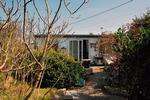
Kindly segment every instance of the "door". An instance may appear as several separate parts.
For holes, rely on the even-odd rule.
[[[89,47],[88,44],[89,46],[89,41],[87,40],[83,40],[83,59],[89,59]]]
[[[74,41],[70,41],[69,44],[69,52],[73,57],[74,55],[75,59],[81,61],[83,59],[89,59],[89,41],[87,40],[82,40],[78,41],[76,40],[72,40]]]

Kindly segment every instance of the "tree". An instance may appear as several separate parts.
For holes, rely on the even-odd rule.
[[[79,11],[80,8],[86,3],[87,3],[87,0],[83,0],[79,6],[74,10],[72,11],[70,8],[71,1],[67,0],[57,0],[58,7],[57,5],[56,10],[52,11],[50,7],[51,1],[45,0],[42,1],[45,10],[41,11],[38,7],[37,4],[38,0],[12,0],[12,3],[8,2],[4,0],[0,0],[0,9],[4,12],[2,12],[4,15],[1,20],[5,21],[1,23],[0,28],[0,32],[1,38],[5,38],[4,37],[8,38],[8,41],[1,41],[2,49],[5,52],[1,52],[1,55],[5,55],[0,57],[5,60],[1,60],[0,67],[2,73],[9,73],[14,71],[19,72],[21,72],[22,79],[24,82],[25,75],[33,71],[32,67],[30,66],[35,65],[36,69],[34,71],[37,70],[37,79],[34,87],[31,84],[31,90],[30,88],[25,96],[25,99],[28,99],[36,88],[40,88],[42,81],[44,73],[45,73],[47,62],[45,62],[45,59],[49,50],[57,40],[54,36],[53,38],[52,35],[58,34],[62,34],[66,33],[68,25],[69,25],[67,21],[61,21],[61,16],[60,16],[62,9],[66,9],[67,12],[69,12],[68,16],[72,16]],[[33,34],[33,25],[36,24],[37,25],[36,21],[40,21],[39,26],[40,28],[37,27],[38,30],[35,33],[39,32],[46,35],[47,37],[45,38],[44,45],[42,49],[42,54],[40,58],[41,59],[37,59],[33,52],[37,50],[33,48],[31,48],[30,42],[31,40],[26,37],[30,36],[32,32]],[[18,39],[19,38],[13,38],[12,35],[16,35],[15,34],[14,30],[17,28],[12,28],[12,30],[8,27],[7,32],[9,29],[8,35],[6,34],[2,34],[6,27],[10,25],[10,23],[13,23],[18,24],[22,27],[20,32],[19,35],[22,34],[21,37],[21,41],[18,41]],[[19,42],[20,46],[24,47],[23,52],[18,50],[16,50],[17,52],[12,56],[10,56],[11,52],[13,54],[10,49],[14,50],[19,47],[19,46],[17,47],[14,45],[9,45],[13,43],[12,40],[14,40]],[[31,63],[26,66],[21,67],[19,66],[22,66],[22,62],[27,55],[29,53],[34,60]],[[33,20],[32,19],[30,15],[28,20],[32,20],[28,23],[27,22],[27,18],[28,12],[32,10],[34,8],[35,12],[38,18],[33,18]],[[28,72],[27,73],[23,73],[24,68],[29,68]],[[7,65],[8,65],[7,69],[3,70],[2,69]],[[16,57],[20,60],[16,60],[19,62],[15,62]],[[30,25],[29,30],[27,27],[29,23]],[[32,9],[30,7],[28,6],[32,6]],[[35,19],[35,23],[33,21]],[[5,47],[6,49],[2,48]],[[44,15],[41,14],[44,13]],[[17,65],[14,64],[18,63],[17,64]],[[19,24],[21,23],[22,25]],[[21,52],[21,57],[20,55]]]
[[[111,73],[109,70],[109,74],[112,79],[111,81],[111,85],[123,88],[128,91],[129,96],[129,100],[137,100],[142,99],[146,100],[150,99],[149,94],[150,96],[150,90],[149,86],[150,82],[150,78],[147,76],[150,70],[149,65],[150,65],[149,61],[150,55],[149,51],[150,49],[150,31],[149,26],[147,23],[147,17],[144,16],[149,16],[149,13],[147,13],[142,17],[138,19],[139,18],[136,18],[137,24],[136,24],[134,19],[134,23],[131,23],[131,27],[130,28],[126,30],[121,28],[117,31],[115,35],[116,35],[118,43],[117,44],[115,50],[121,54],[121,56],[118,60],[112,67]],[[140,22],[142,22],[142,24],[140,24],[140,26],[136,26],[135,28],[131,28],[133,27],[132,25],[139,25]]]
[[[113,47],[116,43],[115,35],[112,33],[102,33],[99,39],[98,44],[99,51],[103,53],[104,54],[114,55],[115,53],[112,49]]]

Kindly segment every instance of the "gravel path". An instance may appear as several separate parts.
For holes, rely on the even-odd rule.
[[[85,86],[81,88],[71,90],[67,90],[67,95],[62,99],[66,100],[70,99],[68,100],[127,100],[126,98],[113,95],[110,95],[104,94],[102,90],[98,88],[96,88],[97,86],[97,79],[100,79],[96,77],[98,76],[94,74],[92,75],[90,75],[86,82]]]

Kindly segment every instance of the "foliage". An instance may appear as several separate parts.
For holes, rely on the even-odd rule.
[[[105,54],[114,55],[115,53],[112,49],[113,45],[117,43],[116,42],[115,35],[111,33],[108,34],[102,33],[99,39],[98,44],[99,51]]]
[[[120,29],[117,31],[115,35],[116,35],[118,44],[115,46],[115,50],[121,54],[120,57],[116,63],[115,62],[111,68],[110,66],[107,70],[108,77],[109,77],[107,81],[108,81],[109,85],[122,88],[127,90],[129,95],[129,99],[133,100],[142,99],[150,99],[150,79],[148,76],[148,75],[150,71],[150,52],[149,54],[150,48],[150,30],[148,26],[150,25],[146,24],[147,26],[140,27],[136,27],[140,29],[139,30],[138,35],[134,35],[138,33],[133,34],[133,29],[132,31],[128,30]],[[143,21],[145,18],[145,16],[142,18],[137,19],[142,22],[143,22],[143,25],[145,25]]]
[[[66,33],[66,29],[68,25],[68,21],[62,21],[60,17],[59,16],[61,12],[62,7],[65,7],[70,14],[68,15],[74,14],[88,1],[84,0],[79,7],[72,12],[70,8],[67,4],[72,2],[62,2],[65,0],[59,0],[58,3],[57,8],[52,14],[50,9],[49,8],[50,2],[44,1],[43,2],[45,9],[45,16],[41,17],[39,8],[37,5],[37,1],[33,0],[11,0],[11,2],[6,0],[1,0],[0,3],[1,15],[4,16],[0,18],[0,74],[2,73],[2,75],[0,75],[0,80],[2,79],[2,83],[6,82],[8,75],[10,78],[13,72],[14,78],[16,78],[24,83],[26,79],[27,80],[35,83],[35,84],[34,88],[31,83],[31,85],[27,91],[23,91],[21,86],[18,91],[16,90],[20,95],[20,91],[26,93],[22,95],[24,96],[26,100],[30,98],[31,94],[33,93],[36,88],[40,86],[41,79],[47,75],[51,75],[53,79],[51,80],[56,80],[56,78],[58,78],[56,82],[57,83],[59,83],[61,79],[65,79],[64,78],[64,73],[67,68],[66,67],[72,66],[66,71],[72,72],[71,74],[67,74],[68,76],[73,77],[73,82],[77,82],[80,77],[80,73],[79,75],[76,69],[80,66],[79,65],[75,62],[70,62],[67,58],[63,57],[64,55],[60,57],[56,57],[55,61],[50,60],[52,55],[50,53],[48,57],[44,55],[49,53],[47,52],[52,46],[57,39],[50,36],[53,34],[62,34]],[[33,34],[35,33],[46,34],[48,38],[43,40],[45,40],[44,50],[43,48],[36,56],[36,52],[31,52],[33,51],[33,47],[32,42],[35,41],[30,39],[33,39]],[[38,13],[35,19],[35,17],[33,13],[29,18],[28,13],[29,10],[30,12],[28,5],[32,2],[31,6],[36,9],[33,11]],[[50,73],[48,73],[48,70],[53,70],[57,72],[56,74]],[[14,91],[11,91],[12,92],[8,93],[12,98],[10,99],[16,99],[12,96]],[[0,83],[0,87],[4,86],[5,84]],[[64,64],[61,58],[64,58]],[[63,74],[60,74],[59,71],[62,71]],[[13,80],[14,83],[18,80]],[[78,71],[80,72],[83,69],[80,67],[82,69]],[[31,77],[31,79],[30,80],[27,78]],[[70,78],[66,78],[66,79],[71,80]],[[37,28],[39,30],[33,30]],[[37,22],[41,22],[37,24],[36,25]],[[1,89],[2,93],[3,92],[2,88]],[[63,80],[63,82],[65,81],[67,80]],[[30,17],[32,16],[33,18]],[[40,27],[43,26],[45,27]],[[61,64],[63,65],[58,65]],[[52,72],[54,71],[49,71]],[[59,79],[58,77],[59,74]]]
[[[150,10],[149,10],[145,13],[144,13],[142,17],[133,19],[133,24],[132,22],[131,26],[136,26],[136,28],[142,28],[140,27],[146,28],[150,28]]]
[[[15,67],[15,68],[19,66],[20,63],[18,62],[21,57],[22,59],[25,52],[26,52],[25,47],[23,44],[22,40],[21,42],[21,37],[19,33],[18,25],[14,24],[16,23],[11,22],[6,26],[8,27],[6,27],[1,30],[0,31],[0,65],[3,65],[4,63],[5,67],[4,69],[6,69],[6,66],[8,70],[9,69],[13,67]]]
[[[47,52],[45,58],[44,56],[44,61],[46,65],[45,66],[44,70],[45,72],[42,80],[41,87],[55,87],[59,88],[66,87],[76,86],[81,78],[81,74],[84,72],[84,68],[80,66],[80,64],[74,60],[74,58],[68,55],[66,55],[58,51],[55,51],[51,49]],[[35,71],[37,67],[37,64],[33,64],[31,67],[35,70],[31,72],[34,77],[35,80],[39,72],[37,71]],[[27,59],[24,62],[25,66],[27,64],[29,64],[34,61],[30,54]],[[39,61],[40,59],[42,52],[38,51],[34,51],[34,54]],[[29,77],[32,78],[34,78],[33,77]]]
[[[29,85],[23,82],[16,82],[16,80],[11,79],[11,80],[9,79],[13,77],[9,77],[5,82],[3,81],[5,85],[2,87],[0,87],[1,88],[0,93],[0,100],[24,100],[25,98],[25,94],[26,96],[28,92],[26,91],[28,91],[32,88]],[[60,96],[61,91],[56,90],[58,89],[52,88],[48,88],[44,89],[36,89],[31,96],[29,100],[42,100],[44,95],[48,90],[49,92],[44,98],[44,100],[50,100],[54,97],[53,96],[57,94],[57,95],[59,94]]]
[[[116,50],[122,54],[121,57],[118,62],[117,61],[109,71],[109,77],[111,76],[112,79],[110,83],[112,84],[110,85],[122,87],[126,89],[130,95],[131,97],[132,95],[134,99],[138,97],[137,96],[145,96],[149,95],[150,92],[144,89],[150,87],[145,85],[146,84],[150,84],[149,80],[150,80],[149,78],[146,79],[147,76],[146,76],[149,71],[150,71],[148,67],[149,67],[149,60],[150,56],[149,52],[150,48],[150,30],[148,29],[142,29],[141,31],[141,35],[138,41],[136,41],[132,40],[132,36],[123,32],[121,29],[119,29],[116,35],[118,38],[119,42],[117,48],[116,46]]]

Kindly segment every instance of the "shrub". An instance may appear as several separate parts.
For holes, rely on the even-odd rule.
[[[148,77],[150,72],[150,52],[149,54],[150,48],[150,15],[149,10],[148,12],[141,17],[142,18],[137,18],[132,21],[134,22],[130,24],[128,29],[120,29],[116,32],[115,36],[116,35],[118,43],[114,46],[115,51],[117,51],[120,55],[119,59],[110,67],[106,70],[108,76],[107,81],[108,84],[112,86],[118,87],[122,89],[126,89],[129,95],[129,99],[134,100],[149,100],[150,98],[150,78]]]
[[[50,50],[49,50],[44,58],[45,67],[45,71],[43,79],[41,85],[41,87],[55,87],[59,88],[75,86],[78,84],[81,78],[81,74],[84,72],[84,68],[80,66],[80,64],[76,61],[75,61],[73,57],[66,55],[58,51]],[[33,76],[32,79],[27,78],[29,79],[27,80],[31,82],[33,78],[36,79],[36,74],[38,74],[38,72],[35,72],[36,68],[37,65],[35,63],[32,67],[34,70],[30,73],[30,77]],[[25,65],[29,64],[34,61],[30,54],[29,56],[28,54],[26,61],[25,59],[24,63]],[[34,54],[38,60],[41,58],[42,52],[40,51],[34,51]]]
[[[141,29],[139,39],[135,41],[132,37],[130,33],[124,32],[124,31],[120,29],[118,31],[116,35],[119,41],[117,46],[116,47],[116,51],[120,52],[121,54],[121,58],[113,65],[114,66],[108,69],[110,70],[107,70],[109,77],[109,81],[112,86],[114,86],[122,88],[127,90],[129,95],[129,99],[134,100],[140,99],[142,98],[146,99],[150,99],[149,94],[150,96],[150,79],[148,76],[148,75],[150,71],[150,52],[149,54],[150,48],[150,29]]]

